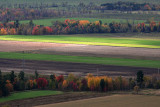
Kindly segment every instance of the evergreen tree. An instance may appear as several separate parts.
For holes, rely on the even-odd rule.
[[[38,70],[35,70],[35,78],[38,79],[39,75],[40,74],[36,71]]]
[[[25,73],[22,71],[21,71],[18,76],[20,80],[24,81],[24,77]]]
[[[14,81],[15,76],[16,77],[13,70],[12,72],[11,70],[10,78],[10,82],[13,83]]]
[[[143,79],[144,75],[142,70],[141,70],[137,72],[137,83],[141,88],[142,86],[142,84],[144,80]]]

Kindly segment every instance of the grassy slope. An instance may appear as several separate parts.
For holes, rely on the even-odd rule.
[[[34,24],[39,25],[51,26],[53,24],[51,22],[59,21],[63,22],[67,19],[73,20],[71,19],[78,20],[90,20],[88,21],[93,22],[101,20],[103,24],[104,23],[119,22],[125,22],[128,20],[124,19],[111,19],[97,18],[54,18],[50,19],[45,19],[33,20]],[[29,20],[23,20],[25,21],[20,21],[20,23],[29,23]],[[143,20],[137,20],[135,21],[140,23],[141,22],[146,22]]]
[[[65,35],[59,35],[49,36],[45,35],[41,36],[32,36],[16,35],[10,35],[0,36],[0,40],[7,40],[22,41],[26,41],[39,42],[43,42],[60,43],[64,43],[77,44],[94,45],[99,45],[116,46],[131,47],[135,47],[152,48],[160,48],[160,39],[151,39],[129,38],[125,38],[103,37],[98,37],[98,33],[96,37],[90,37],[86,35],[82,36],[72,35],[73,36]]]
[[[4,102],[14,100],[23,99],[28,98],[32,98],[41,96],[54,95],[61,94],[64,92],[56,91],[44,90],[42,91],[30,91],[22,92],[14,93],[7,97],[0,98],[0,102]]]
[[[89,57],[81,56],[74,56],[58,55],[54,55],[42,54],[38,54],[24,53],[26,54],[20,53],[14,53],[0,52],[0,58],[13,59],[22,59],[24,56],[24,59],[29,60],[39,60],[50,61],[67,62],[81,63],[96,64],[110,65],[127,66],[138,67],[155,68],[159,68],[160,66],[160,61],[152,60],[146,60],[130,59],[116,58],[100,57],[91,57],[87,56]]]

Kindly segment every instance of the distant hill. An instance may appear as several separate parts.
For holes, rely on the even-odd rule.
[[[66,2],[69,4],[74,5],[76,5],[80,3],[81,2],[88,4],[88,3],[92,2],[96,4],[101,4],[109,2],[113,2],[124,1],[136,2],[141,3],[147,2],[148,3],[157,3],[155,4],[159,3],[160,5],[160,0],[1,0],[0,4],[13,3],[13,4],[18,3],[18,4],[21,3],[41,3],[45,1],[46,5],[48,3],[53,3],[60,4]]]

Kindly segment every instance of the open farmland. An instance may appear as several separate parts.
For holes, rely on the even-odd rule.
[[[160,39],[148,39],[134,38],[114,37],[107,37],[107,34],[106,37],[100,37],[97,33],[96,37],[92,37],[85,35],[75,35],[67,36],[69,35],[64,35],[46,36],[43,35],[39,36],[34,36],[16,35],[11,35],[1,36],[0,40],[20,41],[25,41],[38,42],[42,42],[59,43],[76,44],[90,45],[111,46],[129,47],[133,47],[148,48],[160,48]]]
[[[42,91],[33,91],[19,92],[11,94],[11,96],[3,98],[0,98],[0,103],[14,100],[18,100],[22,99],[31,98],[43,96],[52,95],[63,94],[63,92],[59,91],[44,90]]]
[[[153,106],[155,107],[159,106],[159,102],[160,98],[159,96],[152,96],[136,95],[111,95],[113,96],[109,96],[96,98],[81,100],[67,102],[61,103],[53,104],[38,106],[36,107],[71,107],[73,105],[77,107],[98,107],[96,106],[103,107],[107,107],[105,106],[114,107],[125,107],[123,106],[130,107],[149,107]]]
[[[154,48],[159,46],[159,41],[158,37],[154,36],[153,38],[146,38],[148,39],[139,38],[134,37],[130,38],[125,37],[125,38],[104,37],[104,35],[99,37],[95,36],[94,37],[86,36],[77,36],[79,35],[71,36],[20,36],[12,35],[8,36],[1,36],[1,40],[13,40],[11,41],[0,41],[1,47],[0,46],[1,56],[1,69],[7,71],[14,69],[15,71],[19,71],[22,67],[22,59],[25,58],[25,72],[32,73],[36,68],[40,73],[45,74],[49,74],[54,73],[59,74],[63,74],[65,75],[72,72],[78,75],[82,75],[84,76],[88,73],[92,73],[97,76],[97,68],[99,75],[109,75],[116,76],[114,75],[133,76],[139,70],[144,70],[145,74],[150,74],[157,73],[159,66],[160,54],[160,48]],[[133,47],[127,47],[127,45],[124,47],[100,46],[102,45],[96,46],[95,47],[94,43],[98,43],[100,42],[107,43],[117,44],[121,46],[121,44],[127,44]],[[133,46],[141,46],[147,46],[147,48],[137,48]],[[84,44],[80,44],[86,42],[84,43],[92,42],[92,45]],[[58,40],[59,43],[53,43]],[[12,41],[16,39],[18,41]],[[63,44],[67,42],[69,44]],[[25,54],[22,53],[24,50]],[[49,42],[54,42],[50,44]],[[154,49],[150,47],[151,45]],[[32,42],[25,42],[30,41]]]
[[[74,20],[87,20],[91,22],[93,22],[101,20],[103,24],[104,23],[119,22],[127,23],[126,22],[128,21],[125,19],[115,19],[101,18],[53,18],[49,19],[43,19],[33,20],[33,23],[37,25],[51,26],[52,24],[52,22],[54,22],[58,21],[63,22],[67,19]],[[23,20],[21,21],[19,22],[21,23],[29,23],[30,20]],[[137,20],[134,22],[139,23],[145,22],[145,20]]]

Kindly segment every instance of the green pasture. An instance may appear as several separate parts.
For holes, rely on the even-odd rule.
[[[40,90],[42,91],[28,91],[22,92],[12,93],[10,96],[6,97],[1,97],[0,99],[0,103],[9,101],[22,99],[31,98],[43,96],[52,95],[63,94],[63,92],[59,91],[44,90]]]
[[[84,35],[52,35],[37,35],[33,36],[26,35],[28,36],[22,35],[8,35],[0,36],[0,40],[4,40],[19,41],[25,41],[38,42],[42,42],[59,43],[77,44],[92,45],[99,45],[114,46],[129,47],[133,47],[150,48],[160,48],[160,39],[149,39],[135,38],[131,38],[115,37],[117,38],[112,37],[108,37],[103,34],[105,36],[101,37],[103,36],[97,36],[101,34],[97,34],[96,36],[90,37],[92,36]]]
[[[102,57],[98,57],[82,56],[74,56],[60,55],[56,55],[40,54],[24,53],[16,53],[10,52],[12,53],[6,52],[0,52],[0,58],[11,59],[22,59],[24,58],[26,60],[36,60],[49,61],[66,62],[80,63],[93,64],[111,65],[124,66],[140,67],[153,68],[160,68],[160,61],[158,60],[147,60],[131,59],[115,58]]]
[[[125,19],[115,19],[101,18],[52,18],[50,19],[43,19],[33,20],[33,23],[37,25],[51,26],[52,24],[52,22],[60,21],[63,22],[67,19],[74,20],[90,20],[88,21],[93,22],[101,20],[103,24],[104,23],[119,22],[120,22],[124,23],[128,21]],[[20,23],[29,23],[30,20],[22,20],[24,21],[20,21]],[[143,20],[136,20],[136,22],[146,22]]]

